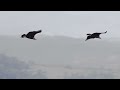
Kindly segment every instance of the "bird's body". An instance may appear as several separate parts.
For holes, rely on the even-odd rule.
[[[35,37],[35,35],[42,32],[42,30],[38,30],[40,31],[33,31],[29,32],[26,34],[21,35],[21,38],[27,37],[25,38],[36,40]]]
[[[101,33],[99,33],[87,34],[88,35],[86,41],[89,39],[92,39],[97,38],[101,39],[100,36],[102,34],[108,33],[106,32],[108,31]]]

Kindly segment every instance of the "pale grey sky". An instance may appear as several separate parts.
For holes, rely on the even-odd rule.
[[[56,35],[62,35],[76,37],[86,37],[86,33],[100,32],[107,31],[108,31],[108,34],[102,36],[107,37],[120,37],[120,16],[120,11],[0,11],[0,35],[17,35],[29,32],[30,31],[38,30],[41,29],[43,30],[43,34]]]

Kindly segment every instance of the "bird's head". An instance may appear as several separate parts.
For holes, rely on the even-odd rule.
[[[43,30],[39,30],[39,33],[43,32],[41,31]]]
[[[20,38],[25,38],[26,36],[26,34],[24,34],[20,36],[22,37]]]
[[[87,34],[89,36],[92,34]]]

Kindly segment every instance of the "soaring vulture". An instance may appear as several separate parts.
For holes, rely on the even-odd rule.
[[[39,31],[33,31],[29,32],[26,34],[21,35],[21,38],[26,38],[36,40],[35,37],[35,35],[42,32],[42,30],[37,30]]]
[[[107,33],[107,30],[106,32],[100,33],[87,34],[87,39],[84,41],[86,41],[90,39],[98,38],[101,39],[100,35],[103,34]]]

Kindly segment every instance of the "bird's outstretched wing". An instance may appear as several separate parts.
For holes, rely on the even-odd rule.
[[[30,31],[32,32],[28,32],[27,37],[34,37],[36,33],[35,31]]]
[[[98,35],[102,33],[95,32],[97,33],[93,33],[92,35]]]
[[[87,36],[86,40],[85,41],[89,40],[90,38],[91,40],[91,36]]]
[[[31,38],[34,38],[35,35],[42,32],[41,30],[37,31],[34,31],[28,32],[27,36]]]
[[[86,34],[89,35],[93,35],[91,34]]]

